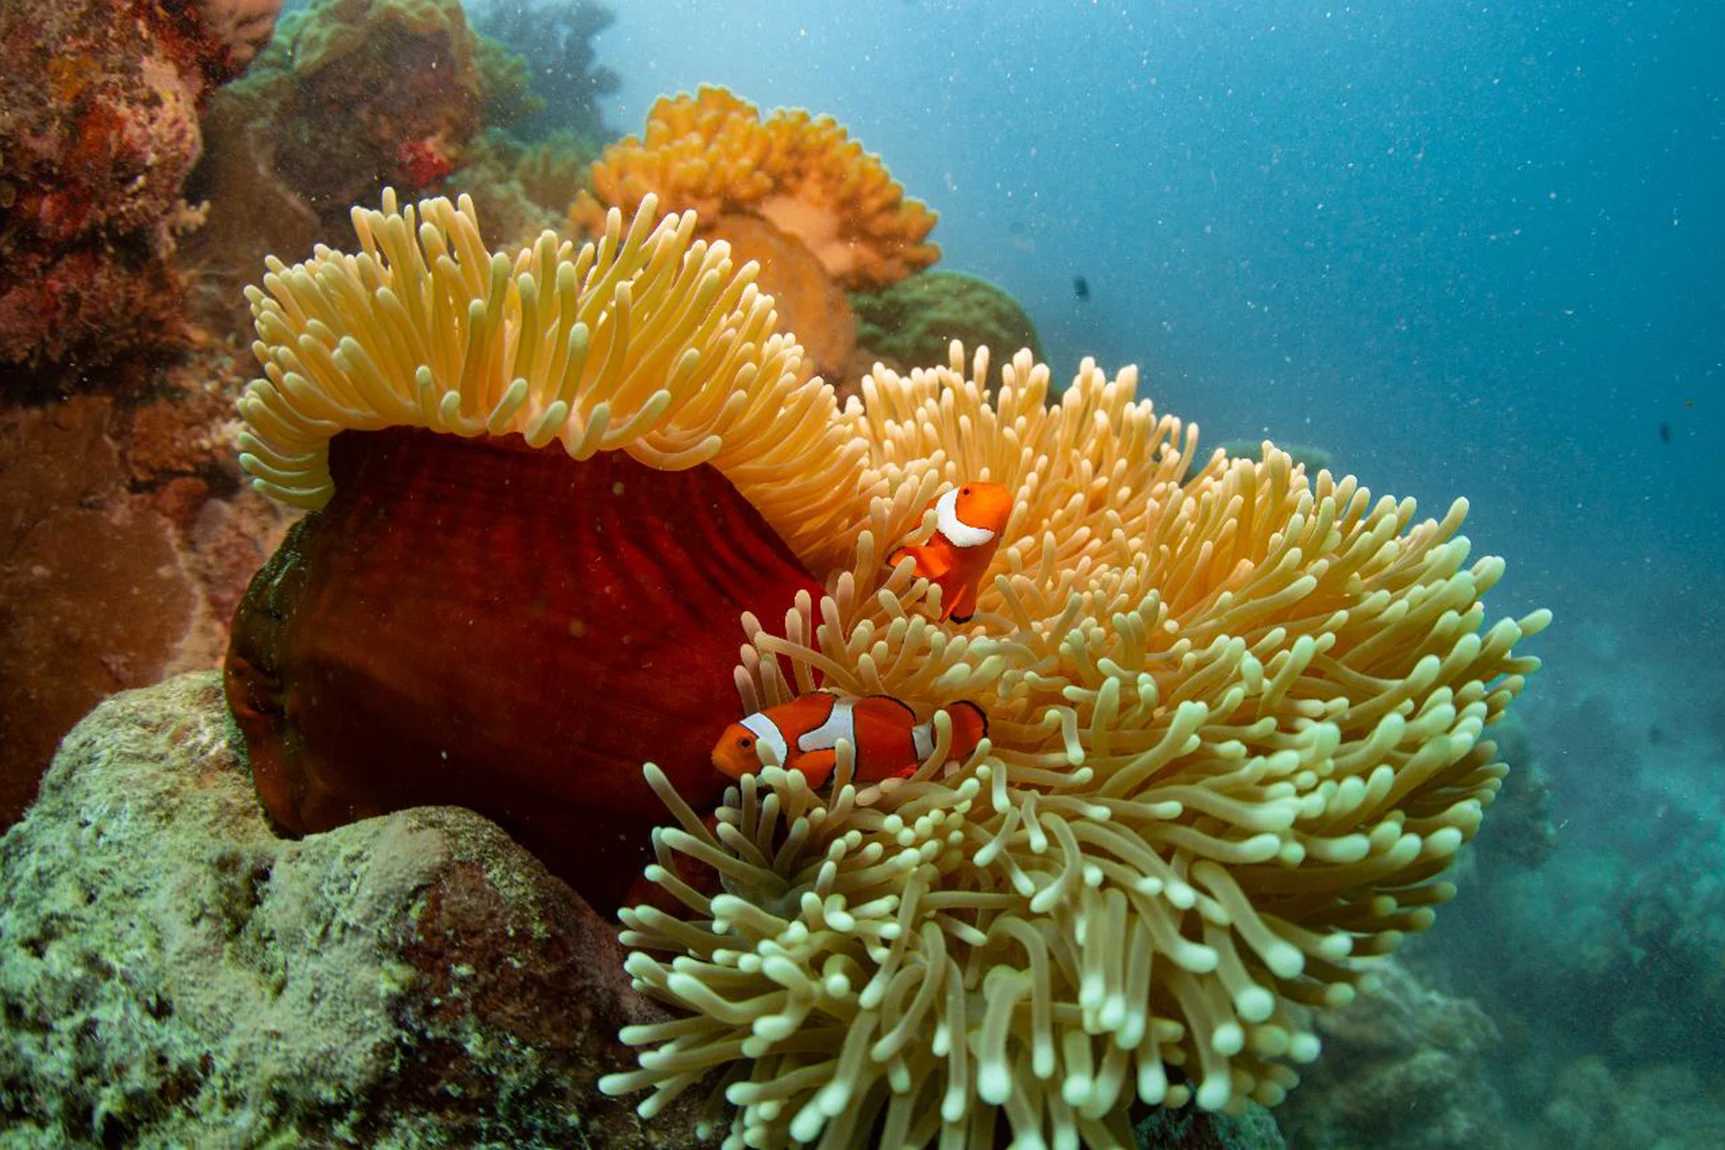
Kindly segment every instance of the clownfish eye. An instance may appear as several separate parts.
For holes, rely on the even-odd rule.
[[[748,750],[753,744],[753,739],[745,737],[740,740],[738,744],[741,749]]]
[[[965,486],[960,489],[960,494],[967,496],[971,494],[971,489],[969,486]]]

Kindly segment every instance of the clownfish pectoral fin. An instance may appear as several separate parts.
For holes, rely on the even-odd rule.
[[[802,753],[796,757],[794,768],[802,773],[810,786],[815,789],[823,786],[831,776],[836,767],[836,750],[827,749]]]
[[[915,575],[937,581],[952,570],[953,564],[947,548],[930,545],[905,545],[892,552],[888,562],[888,567],[894,567],[907,556],[915,560]]]

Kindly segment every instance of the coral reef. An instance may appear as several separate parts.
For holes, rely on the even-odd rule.
[[[1554,791],[1555,781],[1536,754],[1524,720],[1513,712],[1491,732],[1501,758],[1511,769],[1496,803],[1490,828],[1482,832],[1472,859],[1477,866],[1488,871],[1496,867],[1525,873],[1540,868],[1550,859],[1558,846]]]
[[[1708,1090],[1687,1062],[1646,1066],[1621,1074],[1615,1073],[1598,1057],[1583,1057],[1565,1066],[1555,1080],[1551,1100],[1542,1111],[1543,1125],[1518,1129],[1515,1145],[1533,1150],[1609,1150],[1624,1147],[1645,1147],[1654,1150],[1681,1150],[1725,1144],[1725,1102]]]
[[[195,596],[178,564],[170,524],[150,508],[123,496],[125,468],[110,428],[119,420],[110,402],[100,397],[78,397],[64,404],[6,412],[0,428],[0,523],[6,538],[0,568],[0,766],[0,820],[10,824],[26,806],[60,736],[108,692],[155,681],[192,624]]]
[[[16,396],[86,387],[108,380],[124,385],[130,375],[90,372],[117,359],[142,359],[178,346],[183,338],[183,286],[173,263],[176,231],[194,222],[181,201],[181,189],[201,149],[198,110],[216,75],[225,75],[234,46],[203,35],[194,15],[151,2],[72,0],[48,5],[8,4],[0,8],[0,390]]]
[[[477,65],[484,97],[481,106],[481,120],[486,127],[499,131],[516,126],[523,120],[543,110],[544,102],[529,90],[531,81],[527,61],[498,42],[482,34],[477,34],[475,44]]]
[[[1180,1109],[1156,1108],[1135,1126],[1134,1133],[1138,1150],[1284,1150],[1286,1144],[1269,1112],[1262,1107],[1250,1106],[1241,1114],[1233,1117],[1188,1108]]]
[[[427,807],[290,843],[272,834],[231,751],[218,675],[204,671],[108,700],[69,735],[31,813],[0,842],[0,997],[8,1038],[0,1047],[0,1121],[10,1145],[565,1145],[686,1147],[697,1141],[682,1115],[661,1115],[650,1132],[633,1114],[593,1090],[594,1077],[623,1058],[612,1037],[618,1025],[663,1017],[627,987],[613,930],[492,825],[467,810]]]
[[[781,329],[794,334],[805,353],[808,375],[818,374],[832,382],[841,399],[855,392],[853,381],[861,377],[855,372],[856,322],[848,298],[816,256],[797,239],[786,234],[765,219],[747,214],[721,216],[706,231],[727,241],[738,263],[752,261],[759,265],[762,288],[773,293]]]
[[[517,248],[532,243],[542,231],[560,229],[565,224],[567,205],[585,188],[588,169],[599,148],[570,133],[554,133],[537,144],[521,144],[508,132],[490,129],[474,140],[468,151],[468,163],[444,183],[448,195],[477,195],[486,203],[482,239],[493,249]]]
[[[565,132],[585,141],[601,141],[612,134],[604,122],[599,100],[619,90],[621,80],[614,70],[599,64],[592,40],[616,19],[611,9],[592,0],[522,0],[516,3],[491,5],[474,19],[477,29],[525,62],[528,91],[542,106],[511,118],[509,129],[521,139],[537,141]],[[558,206],[566,209],[569,200]]]
[[[273,167],[322,217],[339,216],[354,202],[373,199],[385,185],[414,191],[432,186],[461,165],[467,143],[482,127],[481,110],[488,101],[508,100],[508,94],[488,90],[478,41],[458,0],[322,0],[283,19],[273,42],[243,81],[230,87],[212,107],[212,115],[229,103],[251,106],[250,120],[267,115],[277,142]]]
[[[213,43],[212,50],[202,54],[217,82],[224,82],[242,73],[252,60],[270,41],[281,6],[281,0],[193,0],[190,11],[195,15],[204,35]]]
[[[1615,951],[1610,969],[1602,972],[1601,985],[1632,986],[1633,990],[1615,995],[1604,1046],[1618,1064],[1631,1066],[1696,1057],[1725,1063],[1725,1036],[1714,1022],[1725,1007],[1725,828],[1716,827],[1681,837],[1661,862],[1619,875],[1606,907],[1616,927],[1609,935]],[[1674,1000],[1692,1004],[1691,1010],[1671,1011]]]
[[[878,291],[854,293],[850,300],[858,320],[857,341],[864,371],[878,361],[900,373],[916,366],[943,363],[954,340],[968,347],[986,347],[999,354],[1004,363],[1019,349],[1029,349],[1037,363],[1044,359],[1033,321],[1003,289],[978,277],[939,269],[917,273]],[[992,368],[988,382],[991,389],[999,388],[999,367]]]
[[[1714,1140],[1681,1132],[1684,1120],[1717,1127],[1725,1083],[1725,1043],[1713,1021],[1725,1011],[1725,882],[1725,837],[1718,818],[1719,745],[1701,725],[1675,726],[1659,716],[1705,712],[1717,686],[1703,675],[1678,686],[1667,681],[1669,650],[1633,623],[1622,628],[1627,644],[1602,627],[1579,637],[1579,651],[1594,669],[1569,681],[1571,694],[1528,714],[1533,736],[1506,725],[1499,750],[1521,776],[1536,780],[1545,761],[1561,782],[1550,791],[1505,788],[1503,823],[1496,811],[1454,908],[1456,931],[1438,932],[1408,957],[1422,972],[1470,989],[1497,1022],[1505,1041],[1492,1066],[1518,1120],[1512,1135],[1517,1146],[1701,1145]],[[1653,1101],[1651,1086],[1688,1074],[1699,1080],[1693,1105]]]
[[[1361,1150],[1393,1144],[1413,1150],[1488,1150],[1513,1146],[1507,1128],[1507,1112],[1489,1065],[1501,1040],[1493,1023],[1472,1000],[1450,998],[1421,984],[1407,968],[1393,961],[1378,966],[1381,989],[1344,1008],[1320,1016],[1317,1026],[1325,1045],[1325,1055],[1307,1071],[1301,1087],[1276,1114],[1289,1146],[1298,1150]]]

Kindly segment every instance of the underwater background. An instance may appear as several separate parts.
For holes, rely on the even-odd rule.
[[[1511,563],[1498,608],[1546,605],[1556,614],[1535,688],[1516,706],[1528,729],[1517,772],[1537,772],[1551,843],[1515,843],[1530,827],[1485,824],[1477,873],[1407,956],[1436,987],[1479,1003],[1497,1033],[1461,1056],[1439,1108],[1495,1093],[1513,1146],[1713,1146],[1725,1137],[1725,553],[1725,76],[1717,65],[1725,12],[1711,4],[1562,3],[894,4],[872,11],[769,3],[724,16],[699,3],[629,7],[597,43],[614,60],[649,46],[647,67],[625,68],[613,119],[630,124],[654,97],[707,79],[715,52],[732,63],[726,81],[760,102],[829,109],[939,211],[943,261],[1004,285],[1034,317],[1051,364],[1136,362],[1157,405],[1198,421],[1207,437],[1319,444],[1366,484],[1435,506],[1466,495],[1471,539]],[[1384,1129],[1382,1145],[1468,1145],[1476,1130],[1451,1141]]]
[[[1465,496],[1475,553],[1504,556],[1510,574],[1486,599],[1493,617],[1550,608],[1557,620],[1535,647],[1544,664],[1499,737],[1512,774],[1458,870],[1459,896],[1405,949],[1385,997],[1355,1003],[1324,1031],[1325,1055],[1273,1115],[1288,1146],[1711,1147],[1725,1144],[1725,461],[1725,8],[1701,2],[1307,3],[700,3],[465,2],[473,26],[520,56],[518,106],[483,103],[467,128],[501,122],[512,142],[393,156],[427,191],[484,193],[508,150],[555,144],[541,174],[558,195],[608,141],[638,133],[659,97],[718,83],[754,104],[829,113],[938,215],[939,267],[988,279],[1023,307],[1060,382],[1088,355],[1109,371],[1138,364],[1140,396],[1202,427],[1204,442],[1303,444],[1377,492],[1416,497],[1428,515]],[[272,155],[302,204],[223,210],[221,198],[253,165],[209,163],[220,143],[259,135],[242,79],[229,103],[198,93],[206,159],[178,174],[201,220],[139,246],[176,268],[199,365],[177,369],[143,300],[166,298],[154,279],[114,290],[150,329],[124,333],[97,308],[83,344],[30,343],[31,306],[0,306],[6,539],[0,613],[13,657],[0,671],[0,737],[17,819],[52,746],[99,697],[220,661],[227,616],[284,527],[280,515],[236,501],[229,393],[160,410],[149,405],[192,379],[252,375],[240,287],[261,277],[263,252],[298,261],[389,179],[337,180],[324,160],[382,122],[325,102],[295,121],[271,111]],[[190,591],[145,592],[108,618],[99,607],[138,577],[108,566],[128,551],[143,569],[184,564]],[[47,227],[0,250],[19,278],[58,259]],[[24,200],[22,166],[0,172],[0,209]],[[52,514],[73,525],[47,550],[32,529]],[[30,1110],[16,1075],[0,1085],[14,1119]],[[101,241],[133,258],[133,222]],[[174,523],[173,544],[139,525],[149,515]]]

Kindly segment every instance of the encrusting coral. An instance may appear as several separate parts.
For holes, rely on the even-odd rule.
[[[857,380],[877,361],[899,371],[942,361],[954,340],[970,347],[1029,349],[1037,361],[1042,361],[1041,344],[1033,322],[1020,305],[999,286],[975,276],[944,270],[928,270],[911,276],[877,292],[851,293],[850,302],[857,318],[857,340],[866,371],[856,373]],[[999,385],[999,366],[994,367],[988,382],[991,388]]]
[[[315,0],[288,13],[243,79],[217,92],[201,122],[208,147],[188,185],[189,198],[207,205],[207,217],[182,248],[186,263],[202,268],[206,280],[247,283],[271,251],[308,252],[317,241],[336,243],[346,230],[349,204],[374,201],[385,184],[412,194],[433,188],[472,160],[471,145],[490,117],[520,114],[529,103],[521,62],[473,32],[460,0]],[[212,313],[199,318],[225,329],[244,325],[244,310],[216,309],[212,300],[195,299]]]
[[[225,66],[230,74],[238,75],[270,40],[281,6],[281,0],[196,0],[193,5],[208,35],[222,46]]]
[[[1412,500],[1374,499],[1352,479],[1310,475],[1268,444],[1257,461],[1215,456],[1187,481],[1197,431],[1137,400],[1132,368],[1111,379],[1088,360],[1061,396],[1027,351],[1005,364],[991,399],[987,350],[905,376],[881,368],[841,410],[825,383],[798,381],[796,343],[773,330],[773,305],[696,235],[691,214],[658,221],[650,197],[627,230],[612,212],[602,242],[576,252],[550,235],[513,257],[485,253],[469,203],[355,214],[363,251],[272,270],[251,295],[267,377],[248,393],[244,464],[261,489],[328,516],[345,496],[343,428],[432,427],[481,445],[515,434],[589,470],[622,452],[643,464],[630,489],[671,468],[716,469],[826,587],[799,591],[776,631],[746,610],[732,719],[818,688],[897,697],[934,722],[936,749],[909,779],[858,787],[844,742],[832,788],[815,793],[800,773],[769,766],[728,789],[712,826],[680,792],[694,777],[676,725],[634,715],[639,743],[667,749],[643,774],[678,823],[654,833],[648,874],[683,911],[626,910],[631,977],[686,1017],[624,1030],[641,1066],[603,1081],[612,1094],[651,1088],[643,1116],[717,1072],[712,1115],[735,1145],[993,1145],[1002,1115],[1021,1145],[1130,1145],[1129,1103],[1224,1109],[1280,1101],[1319,1046],[1307,1010],[1347,1003],[1374,978],[1358,958],[1389,953],[1454,893],[1439,877],[1476,828],[1504,773],[1485,735],[1538,664],[1511,648],[1549,623],[1545,611],[1486,627],[1482,597],[1503,574],[1500,559],[1469,562],[1460,501],[1440,520],[1416,521]],[[939,588],[883,561],[946,486],[971,479],[1003,484],[1018,497],[971,624],[941,625]],[[986,709],[990,736],[963,762],[948,762],[949,706],[962,698]],[[682,643],[728,630],[717,616],[674,627]],[[555,509],[565,531],[605,508],[578,500]],[[683,667],[683,692],[721,700],[729,692]],[[695,888],[689,862],[718,872],[718,894]],[[604,707],[628,686],[579,696],[579,707]],[[520,498],[500,487],[488,509]]]

